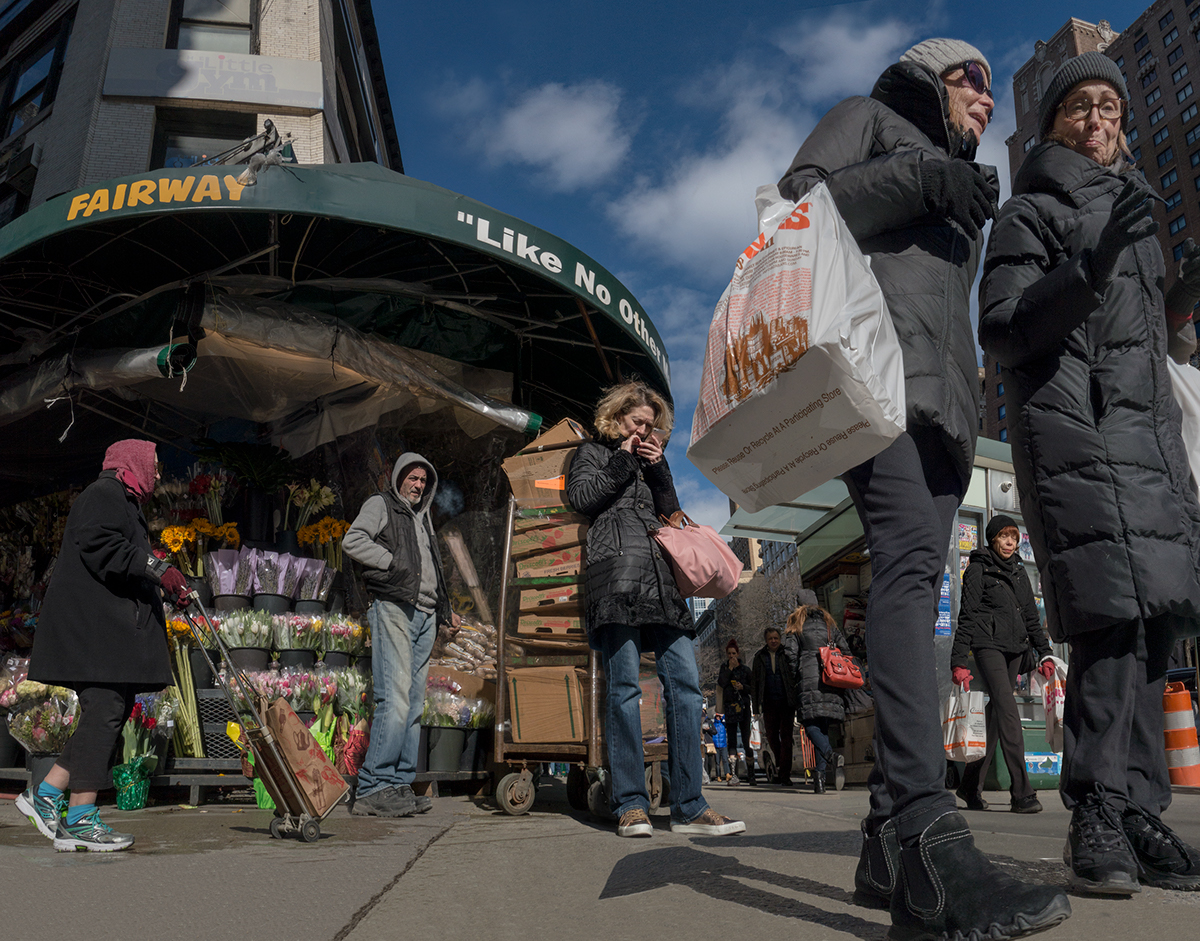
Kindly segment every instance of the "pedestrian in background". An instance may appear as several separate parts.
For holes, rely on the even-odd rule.
[[[722,694],[731,766],[730,783],[736,785],[739,781],[737,769],[739,732],[741,737],[741,746],[745,753],[747,780],[750,785],[756,785],[754,751],[750,744],[752,716],[752,703],[751,690],[753,679],[750,669],[741,661],[738,643],[735,638],[730,638],[725,649],[727,659],[719,671],[718,686]]]
[[[694,621],[676,585],[668,560],[649,533],[680,508],[663,447],[673,425],[672,409],[659,393],[640,382],[626,382],[607,390],[595,409],[596,441],[581,443],[570,464],[566,487],[571,506],[588,517],[585,621],[591,646],[600,652],[607,685],[605,728],[611,774],[610,808],[618,820],[617,833],[624,838],[652,836],[645,779],[640,705],[639,664],[643,650],[653,650],[663,693],[669,755],[672,832],[720,835],[742,832],[746,825],[713,812],[702,795],[703,765],[701,731],[703,700],[693,645]]]
[[[794,673],[788,668],[778,628],[767,628],[764,632],[765,645],[755,654],[751,667],[752,681],[751,695],[754,714],[760,717],[760,728],[775,758],[777,771],[774,781],[768,782],[788,787],[792,786],[791,773],[793,758],[793,732],[796,700],[793,685]]]
[[[798,715],[815,752],[814,794],[826,794],[826,775],[828,766],[836,759],[828,736],[831,724],[845,719],[843,691],[823,682],[820,648],[832,645],[848,653],[848,645],[840,629],[836,628],[831,614],[818,605],[815,593],[810,590],[802,590],[799,594],[800,603],[788,617],[785,642],[797,690]]]
[[[1200,622],[1200,515],[1167,366],[1168,354],[1184,363],[1196,344],[1189,320],[1200,293],[1200,254],[1190,242],[1183,247],[1176,283],[1164,298],[1165,266],[1151,210],[1155,194],[1132,161],[1124,131],[1131,105],[1119,67],[1102,53],[1088,52],[1063,63],[1039,103],[1041,142],[1027,154],[991,234],[980,292],[980,343],[1002,368],[1021,506],[1041,578],[1051,638],[1070,643],[1064,712],[1064,753],[1059,794],[1072,813],[1065,856],[1076,891],[1132,895],[1144,884],[1170,889],[1200,890],[1200,854],[1161,821],[1172,795],[1163,738],[1163,695],[1168,658],[1177,638],[1196,635]]]
[[[728,783],[730,779],[729,758],[727,743],[727,735],[724,715],[719,713],[714,717],[713,726],[713,743],[716,750],[717,760],[717,781]]]
[[[907,428],[886,450],[842,475],[863,524],[872,570],[865,631],[875,706],[875,765],[868,782],[871,806],[865,821],[854,899],[865,906],[890,909],[895,932],[969,933],[997,929],[1009,937],[1048,927],[1069,916],[1070,903],[1060,890],[1022,883],[999,870],[979,851],[946,783],[933,631],[951,531],[972,472],[978,417],[978,376],[969,297],[983,247],[982,229],[994,212],[1000,189],[995,170],[972,162],[993,110],[990,65],[979,50],[962,41],[938,38],[914,45],[880,76],[869,96],[840,101],[817,123],[778,185],[783,196],[798,200],[823,181],[880,285],[903,350]]]
[[[995,515],[986,526],[986,547],[974,550],[963,576],[959,618],[951,655],[953,682],[968,691],[973,677],[968,668],[968,652],[973,654],[984,691],[990,696],[986,709],[987,744],[984,756],[967,764],[957,795],[971,810],[987,810],[982,791],[998,740],[1010,775],[1010,811],[1017,813],[1037,813],[1043,809],[1028,778],[1025,760],[1023,729],[1014,694],[1017,676],[1027,652],[1034,652],[1039,671],[1048,679],[1055,675],[1051,652],[1027,574],[1017,551],[1021,535],[1015,521],[1006,515]]]

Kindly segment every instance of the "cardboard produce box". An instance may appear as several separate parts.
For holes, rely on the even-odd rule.
[[[429,675],[449,678],[460,686],[462,695],[466,698],[473,699],[477,698],[486,700],[494,706],[496,702],[496,686],[495,681],[452,669],[431,664],[428,671]]]
[[[532,442],[520,450],[518,454],[536,453],[542,451],[576,446],[583,441],[588,441],[592,440],[591,436],[583,426],[569,418],[562,420],[540,435]]]
[[[577,546],[526,557],[516,561],[517,577],[555,576],[576,575],[582,571],[582,546]]]
[[[517,455],[503,460],[502,466],[518,504],[525,507],[570,506],[566,494],[566,476],[576,448],[561,448],[552,450]]]
[[[541,515],[528,517],[518,516],[514,522],[514,532],[522,533],[535,529],[539,529],[569,525],[587,525],[589,521],[585,515],[564,509],[551,515]],[[558,509],[556,508],[540,508],[544,509]]]
[[[568,608],[573,612],[578,611],[583,598],[583,586],[577,583],[540,589],[525,589],[521,591],[519,609],[522,613],[529,612],[539,613],[548,612],[559,614]]]
[[[514,558],[549,552],[581,545],[586,540],[587,524],[567,524],[548,528],[538,529],[516,534],[512,537],[511,553]]]
[[[518,620],[517,632],[522,635],[543,637],[549,640],[586,640],[586,633],[582,617],[574,615],[522,615]]]
[[[512,736],[514,743],[547,743],[582,742],[586,740],[585,712],[583,694],[579,673],[572,667],[533,667],[508,671],[507,675]]]

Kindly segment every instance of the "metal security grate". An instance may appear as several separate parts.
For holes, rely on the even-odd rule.
[[[241,753],[237,746],[229,739],[226,729],[227,723],[237,719],[226,698],[224,690],[196,690],[198,714],[202,727],[202,737],[205,757],[211,759],[240,759]]]

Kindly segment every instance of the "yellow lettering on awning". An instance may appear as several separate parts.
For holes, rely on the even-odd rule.
[[[240,196],[244,186],[238,183],[236,179],[230,175],[224,176],[224,182],[229,192],[229,200],[236,201],[240,200]]]
[[[153,180],[140,180],[130,184],[129,193],[128,206],[132,208],[144,202],[147,205],[153,205],[155,201],[153,195],[156,188],[156,182]]]
[[[95,193],[83,214],[86,218],[94,212],[104,212],[109,210],[109,191],[106,189],[99,189]]]
[[[165,203],[176,201],[186,201],[188,196],[195,181],[195,177],[189,176],[179,180],[164,178],[159,178],[159,201]]]
[[[197,203],[206,198],[211,200],[220,201],[222,198],[218,177],[214,175],[205,175],[200,178],[199,184],[196,189],[191,198],[192,201]]]
[[[124,207],[127,184],[122,183],[117,185],[113,204],[113,209],[118,210]]]
[[[68,221],[74,220],[78,214],[86,208],[89,202],[91,193],[83,193],[74,197],[71,202],[67,216]]]

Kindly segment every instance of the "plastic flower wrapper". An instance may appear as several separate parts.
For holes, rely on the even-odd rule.
[[[299,559],[297,567],[296,599],[309,601],[318,600],[326,565],[324,561],[317,559]],[[332,573],[328,582],[332,584]]]
[[[346,618],[341,615],[330,615],[325,624],[325,650],[339,652],[351,655],[362,655],[366,649],[366,631],[360,623],[350,618]]]
[[[270,648],[274,640],[272,617],[268,612],[244,609],[224,613],[217,621],[222,640],[230,647]]]
[[[490,727],[494,724],[496,715],[495,705],[487,700],[480,698],[467,700],[467,704],[470,710],[470,715],[467,725],[471,728],[481,729]]]
[[[157,707],[157,694],[139,694],[136,699],[131,714],[125,723],[123,730],[122,763],[127,764],[137,757],[150,756],[154,757],[153,763],[147,762],[147,772],[152,772],[157,764],[157,758],[154,754],[153,736],[158,725],[158,719],[155,714]]]
[[[17,702],[16,687],[26,679],[28,671],[29,658],[14,655],[10,655],[0,663],[0,709],[6,709],[13,705]]]
[[[282,614],[273,616],[274,642],[277,650],[316,650],[322,647],[324,622],[321,618],[299,614]]]
[[[214,595],[224,595],[237,594],[237,583],[242,557],[241,553],[233,549],[221,549],[207,554],[206,561],[207,576],[211,590]]]
[[[287,700],[294,710],[298,712],[307,712],[314,711],[314,699],[318,699],[316,678],[313,672],[296,668],[287,668],[278,673],[279,695]]]
[[[259,550],[247,548],[243,545],[239,551],[233,593],[239,595],[248,597],[253,594],[258,563]]]
[[[74,731],[78,716],[78,698],[72,690],[25,680],[16,685],[14,692],[15,703],[10,707],[7,721],[10,734],[29,752],[35,754],[55,754],[60,752]]]
[[[333,677],[336,683],[335,711],[340,715],[348,716],[353,723],[366,717],[369,709],[367,697],[370,679],[354,667],[344,667],[328,671]]]
[[[427,691],[421,721],[421,725],[449,727],[467,726],[470,716],[470,710],[466,700],[460,694],[441,688]]]
[[[254,581],[254,593],[281,594],[282,576],[280,561],[280,554],[273,551],[259,550]]]
[[[116,795],[115,802],[119,810],[140,810],[146,806],[149,792],[149,777],[153,772],[158,762],[157,755],[141,755],[111,769]]]
[[[295,598],[299,588],[299,580],[307,560],[303,558],[284,553],[279,555],[279,562],[281,574],[280,579],[280,594],[290,598]]]

